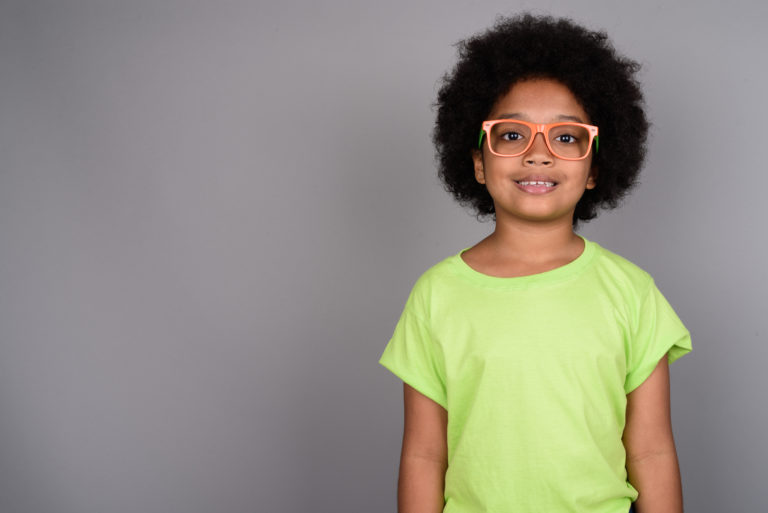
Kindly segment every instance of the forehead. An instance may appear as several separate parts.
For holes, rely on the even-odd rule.
[[[497,119],[511,117],[538,123],[545,123],[566,120],[578,120],[585,123],[590,123],[589,118],[580,103],[567,86],[555,80],[542,78],[525,80],[516,83],[503,95],[496,102],[492,108],[490,118]]]

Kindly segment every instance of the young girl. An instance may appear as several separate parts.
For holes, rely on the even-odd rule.
[[[438,97],[435,136],[441,179],[458,201],[495,220],[495,229],[489,237],[432,267],[417,280],[380,362],[404,381],[405,422],[398,491],[399,513],[627,513],[682,513],[681,485],[670,420],[668,364],[692,349],[689,334],[647,273],[625,259],[574,233],[577,222],[594,218],[599,207],[613,208],[634,183],[643,161],[648,124],[642,106],[642,96],[634,76],[639,65],[617,54],[603,33],[591,32],[567,20],[526,15],[498,21],[492,29],[461,43],[458,65],[446,76]]]

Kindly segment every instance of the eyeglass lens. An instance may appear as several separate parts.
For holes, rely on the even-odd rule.
[[[589,151],[590,134],[586,128],[573,124],[564,124],[550,128],[548,135],[549,147],[555,156],[566,158],[580,158],[586,156]],[[519,155],[525,151],[530,142],[532,131],[528,126],[513,122],[503,122],[494,124],[491,130],[490,142],[492,150],[499,154],[509,156]]]

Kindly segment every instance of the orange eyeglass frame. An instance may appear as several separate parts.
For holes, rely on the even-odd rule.
[[[483,138],[486,134],[489,141],[492,127],[497,124],[504,122],[513,122],[527,126],[531,129],[532,135],[526,147],[520,152],[513,155],[506,155],[495,152],[489,142],[489,149],[493,155],[504,157],[515,157],[524,154],[530,149],[537,134],[542,133],[547,147],[552,154],[558,158],[565,160],[575,161],[585,159],[590,154],[593,140],[595,143],[595,154],[599,148],[598,126],[575,122],[561,122],[545,124],[540,124],[532,123],[516,119],[497,119],[483,121],[481,130],[479,135],[478,148],[482,148]],[[553,150],[550,144],[548,135],[551,128],[566,125],[573,125],[582,127],[588,130],[590,137],[587,153],[584,156],[576,158],[563,157]]]

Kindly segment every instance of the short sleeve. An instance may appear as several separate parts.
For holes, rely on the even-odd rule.
[[[442,352],[438,342],[434,340],[428,327],[407,305],[397,324],[393,335],[378,362],[410,386],[447,409],[447,402],[445,382],[445,366]]]
[[[625,393],[629,393],[645,381],[654,370],[662,357],[667,353],[670,364],[692,350],[690,334],[670,305],[652,281],[649,288],[642,299],[637,316],[627,344],[627,373],[625,381]]]

